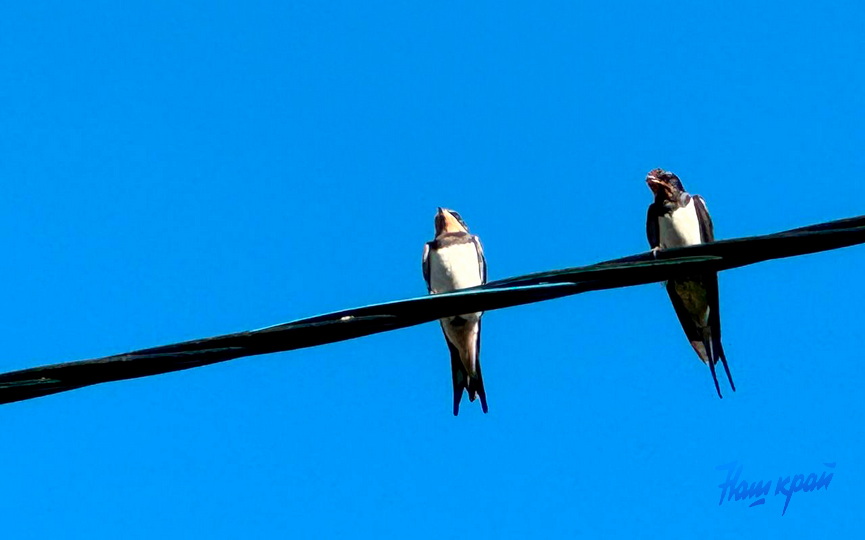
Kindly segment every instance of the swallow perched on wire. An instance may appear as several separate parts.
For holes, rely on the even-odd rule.
[[[478,236],[469,233],[469,229],[459,214],[453,210],[438,208],[435,218],[435,239],[425,244],[423,256],[423,274],[430,294],[437,294],[480,285],[487,282],[487,267],[482,247]],[[481,319],[482,311],[440,319],[440,323],[450,352],[453,384],[453,415],[458,415],[463,389],[467,391],[472,403],[478,396],[484,413],[488,413],[488,408],[481,370],[480,359]]]
[[[646,181],[654,195],[654,202],[648,207],[647,224],[647,237],[653,252],[662,249],[688,246],[714,241],[713,224],[703,198],[686,192],[680,180],[673,172],[656,169],[648,173]],[[722,397],[716,373],[716,364],[720,359],[726,372],[731,388],[735,389],[722,345],[717,271],[683,279],[668,280],[666,288],[680,322],[690,343],[701,360],[709,366],[718,396]]]

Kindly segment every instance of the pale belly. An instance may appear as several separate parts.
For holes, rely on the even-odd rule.
[[[476,249],[474,243],[466,243],[451,246],[431,252],[429,256],[430,272],[430,286],[433,293],[449,292],[460,289],[482,285],[480,266]]]
[[[693,198],[687,206],[675,210],[669,214],[664,214],[659,221],[660,245],[662,249],[666,248],[683,247],[702,243],[700,231],[700,227],[695,204]]]
[[[429,256],[430,272],[430,285],[432,294],[441,293],[477,286],[482,284],[480,265],[474,243],[467,243],[451,246],[431,252]],[[471,327],[479,319],[482,313],[462,314],[461,318],[469,322]],[[442,322],[448,324],[453,321],[455,317],[442,318]]]

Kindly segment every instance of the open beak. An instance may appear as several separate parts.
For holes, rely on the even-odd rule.
[[[666,183],[656,177],[652,175],[646,177],[646,182],[652,191],[657,194],[661,190],[667,193],[671,192],[670,186]]]

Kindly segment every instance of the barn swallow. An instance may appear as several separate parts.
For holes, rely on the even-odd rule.
[[[439,208],[435,217],[435,238],[425,245],[423,256],[423,273],[430,294],[437,294],[480,285],[487,282],[487,267],[482,247],[478,236],[469,233],[469,229],[459,214],[452,210]],[[480,351],[481,323],[482,311],[440,319],[440,323],[451,355],[453,390],[453,415],[458,415],[463,389],[467,391],[471,402],[478,396],[484,413],[488,412],[479,356]]]
[[[713,225],[703,197],[687,193],[675,173],[656,168],[647,174],[646,181],[654,196],[654,202],[648,207],[647,224],[647,237],[653,252],[662,249],[688,246],[714,241]],[[668,280],[666,288],[680,322],[692,346],[701,360],[709,365],[718,395],[722,398],[715,368],[720,358],[733,391],[736,391],[721,342],[721,331],[717,271],[685,279]]]

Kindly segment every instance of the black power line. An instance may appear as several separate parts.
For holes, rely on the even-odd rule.
[[[734,239],[662,251],[656,254],[645,253],[587,266],[533,274],[495,281],[479,287],[441,294],[366,306],[303,319],[258,330],[206,338],[100,358],[38,367],[0,374],[0,404],[29,399],[101,383],[154,375],[202,366],[248,356],[273,353],[321,345],[416,325],[458,314],[499,309],[592,291],[645,284],[695,274],[726,270],[769,260],[803,255],[865,243],[865,215],[768,235]]]

